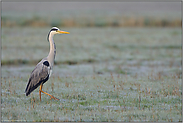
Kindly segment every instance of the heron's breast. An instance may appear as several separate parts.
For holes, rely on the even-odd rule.
[[[49,76],[50,79],[52,73],[52,69],[50,69]]]

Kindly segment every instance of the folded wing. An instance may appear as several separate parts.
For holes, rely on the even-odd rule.
[[[44,84],[49,78],[49,62],[47,61],[40,61],[42,62],[38,63],[36,67],[32,72],[29,79],[25,92],[27,97],[32,91],[33,91],[42,83]]]

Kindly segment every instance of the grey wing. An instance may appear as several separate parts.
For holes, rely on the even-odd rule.
[[[45,83],[49,78],[49,70],[48,66],[44,65],[43,62],[41,64],[40,62],[32,72],[30,77],[25,91],[26,95],[27,96],[38,87],[41,83]]]

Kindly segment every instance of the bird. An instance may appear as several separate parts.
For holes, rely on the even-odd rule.
[[[26,96],[27,96],[39,86],[40,86],[39,92],[40,100],[41,102],[41,93],[43,93],[50,96],[50,100],[53,99],[59,100],[59,99],[47,93],[42,90],[43,86],[44,83],[47,82],[50,77],[52,73],[54,63],[56,52],[56,46],[54,42],[53,37],[56,34],[70,34],[70,33],[66,31],[62,31],[58,28],[56,27],[52,27],[48,34],[47,39],[50,44],[50,50],[48,56],[42,59],[36,66],[31,73],[31,74],[28,80],[28,83],[25,90]]]

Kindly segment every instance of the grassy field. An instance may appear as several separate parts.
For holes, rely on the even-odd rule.
[[[66,121],[182,121],[182,89],[181,50],[181,28],[114,28],[109,27],[103,28],[63,28],[62,30],[70,31],[70,35],[57,35],[53,38],[56,44],[57,51],[54,68],[52,76],[48,82],[44,84],[43,90],[51,94],[60,99],[60,101],[52,100],[46,95],[42,94],[42,101],[40,102],[38,88],[30,96],[26,97],[24,92],[31,72],[35,66],[42,58],[46,57],[49,51],[49,44],[46,39],[50,27],[34,28],[28,27],[22,28],[16,27],[12,28],[6,27],[2,27],[2,65],[1,70],[2,74],[1,81],[1,86],[2,90],[1,95],[1,114],[2,121]]]

